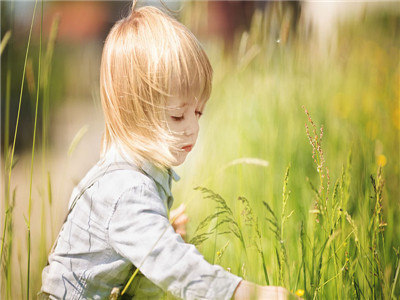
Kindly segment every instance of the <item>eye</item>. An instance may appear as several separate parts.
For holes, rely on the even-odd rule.
[[[200,111],[197,111],[195,112],[197,117],[199,118],[204,114]]]
[[[171,116],[171,118],[175,121],[179,121],[183,120],[184,116],[183,118],[183,114],[182,116]]]

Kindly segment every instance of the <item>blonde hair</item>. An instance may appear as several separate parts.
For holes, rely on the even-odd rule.
[[[144,160],[149,160],[160,167],[169,168],[175,160],[171,152],[175,140],[168,128],[165,117],[165,110],[168,97],[179,97],[188,101],[194,100],[205,101],[209,98],[211,92],[212,68],[208,59],[199,42],[186,27],[171,17],[154,7],[146,6],[135,10],[135,1],[130,15],[115,24],[108,35],[103,50],[100,75],[100,84],[102,105],[105,119],[105,132],[103,142],[103,155],[113,143],[122,147],[136,163],[140,164]]]

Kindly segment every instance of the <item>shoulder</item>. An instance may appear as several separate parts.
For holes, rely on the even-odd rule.
[[[153,179],[141,170],[135,166],[127,164],[114,164],[107,166],[100,166],[99,169],[103,169],[100,172],[100,177],[98,180],[98,186],[103,192],[109,190],[114,194],[114,198],[117,194],[122,195],[128,193],[137,192],[145,190],[153,191],[157,191],[156,185]]]
[[[130,224],[134,218],[136,220],[141,220],[151,212],[152,215],[158,215],[167,216],[167,209],[157,187],[155,180],[138,168],[123,167],[108,171],[98,182],[97,198],[106,201],[111,213],[107,224],[115,224],[112,226],[123,226],[125,229],[125,224]]]

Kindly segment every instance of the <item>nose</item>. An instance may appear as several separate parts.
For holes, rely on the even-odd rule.
[[[187,136],[197,135],[199,130],[199,125],[198,118],[194,113],[193,116],[187,120],[187,122],[184,133],[185,133],[186,137]]]

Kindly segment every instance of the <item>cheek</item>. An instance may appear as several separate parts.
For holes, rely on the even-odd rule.
[[[171,122],[167,122],[169,130],[175,135],[179,133],[180,132],[182,132],[182,127],[179,122],[169,121]]]

